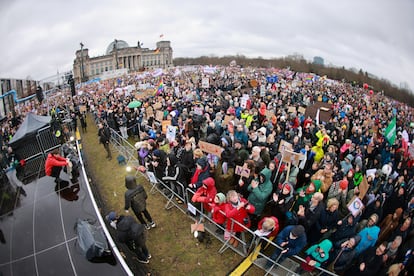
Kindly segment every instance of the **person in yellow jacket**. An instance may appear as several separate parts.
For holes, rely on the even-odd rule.
[[[315,146],[312,147],[312,151],[316,153],[315,154],[314,160],[317,162],[319,162],[324,156],[324,152],[323,147],[329,145],[330,140],[331,140],[329,136],[326,131],[326,129],[322,128],[315,134],[318,139]]]

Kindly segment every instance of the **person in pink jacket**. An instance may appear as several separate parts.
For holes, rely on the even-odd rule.
[[[224,234],[224,239],[229,240],[229,243],[236,247],[237,247],[239,241],[231,236],[235,233],[237,238],[239,238],[241,232],[245,231],[245,228],[250,228],[251,224],[249,214],[253,214],[256,208],[251,204],[244,198],[239,195],[235,190],[230,190],[227,194],[227,202],[225,208],[225,212],[227,219],[226,227],[226,231]]]
[[[214,179],[212,177],[208,177],[202,181],[202,186],[199,188],[197,190],[191,199],[193,203],[198,202],[203,203],[203,207],[204,209],[207,213],[211,212],[212,208],[212,204],[217,193],[217,192]]]

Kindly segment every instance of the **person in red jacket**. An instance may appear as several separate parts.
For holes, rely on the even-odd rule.
[[[61,181],[60,177],[60,173],[63,167],[67,166],[67,171],[70,176],[71,174],[71,162],[67,159],[63,157],[59,154],[59,149],[54,149],[53,151],[48,154],[45,164],[45,172],[47,176],[51,176],[55,178],[55,182],[58,183]],[[71,175],[70,178],[72,178]]]
[[[204,209],[207,213],[211,212],[212,208],[212,204],[217,193],[217,192],[214,179],[212,177],[208,177],[202,181],[202,185],[195,193],[192,198],[192,202],[198,202],[203,203],[203,207]]]
[[[225,214],[228,219],[226,225],[226,230],[224,234],[224,239],[229,240],[229,243],[235,247],[239,244],[238,239],[240,235],[246,228],[250,228],[251,222],[249,218],[249,214],[253,214],[255,211],[254,205],[250,204],[246,199],[242,197],[234,190],[230,190],[227,194],[227,202],[225,208]],[[231,235],[236,234],[236,239]]]
[[[225,223],[227,219],[225,213],[226,200],[226,196],[222,193],[217,193],[214,199],[214,203],[212,205],[212,211],[211,209],[212,215],[212,220],[219,226],[216,230],[217,235],[218,234],[224,234],[224,231]]]

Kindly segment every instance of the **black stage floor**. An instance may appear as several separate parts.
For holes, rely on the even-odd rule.
[[[94,263],[87,260],[77,242],[77,235],[74,227],[78,218],[88,220],[99,223],[86,187],[81,174],[79,187],[74,186],[69,182],[69,186],[59,191],[53,178],[47,176],[37,179],[23,187],[25,194],[21,194],[13,199],[15,203],[14,209],[4,211],[7,206],[1,205],[2,210],[0,220],[0,229],[5,239],[0,239],[0,275],[6,276],[35,275],[127,275],[119,261],[115,260],[115,264],[104,263]],[[0,199],[2,203],[10,201],[10,194],[3,192]]]

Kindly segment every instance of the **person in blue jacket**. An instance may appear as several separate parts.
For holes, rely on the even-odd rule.
[[[281,255],[277,262],[281,263],[287,258],[291,256],[296,255],[306,246],[307,242],[306,234],[305,229],[302,225],[289,225],[284,228],[278,235],[276,238],[276,244],[281,248],[277,248],[270,257],[274,261]],[[273,262],[267,261],[266,267],[269,268],[273,265]]]

